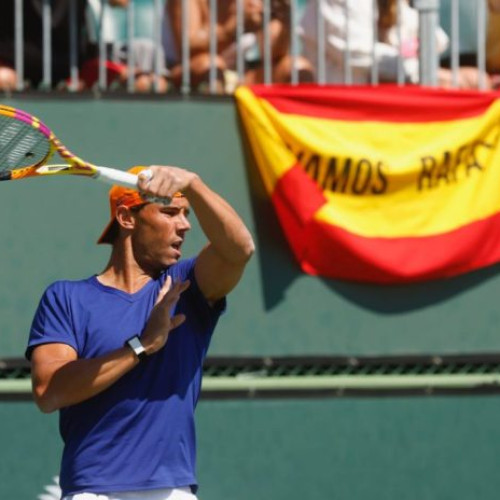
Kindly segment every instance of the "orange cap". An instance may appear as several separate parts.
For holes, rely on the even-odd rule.
[[[142,197],[138,190],[117,185],[113,185],[109,192],[109,198],[111,219],[96,243],[101,244],[106,243],[111,244],[113,240],[112,233],[113,233],[112,229],[115,224],[115,219],[118,206],[133,207],[147,203],[147,200]],[[128,172],[135,174],[137,174],[148,167],[142,166],[137,166],[129,169]]]

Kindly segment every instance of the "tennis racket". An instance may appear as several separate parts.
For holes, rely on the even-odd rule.
[[[52,175],[75,175],[87,177],[111,184],[118,184],[126,187],[137,188],[138,177],[133,174],[112,168],[97,166],[82,160],[67,149],[47,126],[37,118],[23,111],[4,105],[0,105],[0,181],[23,179],[33,177]],[[65,163],[47,164],[56,153]],[[142,173],[150,177],[152,172],[146,170]]]

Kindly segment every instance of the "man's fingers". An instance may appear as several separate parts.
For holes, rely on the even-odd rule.
[[[179,294],[183,293],[190,285],[190,280],[186,280],[186,281],[177,283],[180,285],[179,291]]]
[[[138,174],[139,180],[140,180],[146,183],[148,183],[153,177],[153,171],[150,169],[145,169],[147,170],[143,170]]]
[[[187,187],[194,177],[193,173],[181,167],[171,166],[163,166],[151,165],[147,170],[140,172],[138,182],[138,188],[146,199],[150,198],[163,199],[170,198],[176,193],[183,190]],[[148,174],[142,172],[151,172],[152,177],[148,178]]]
[[[177,314],[171,318],[171,330],[176,328],[181,325],[185,321],[186,317],[184,314]]]
[[[151,169],[147,169],[140,172],[139,171],[138,177],[137,186],[140,192],[144,192],[148,188],[149,184],[152,179],[154,175],[154,174]]]
[[[149,169],[140,173],[147,172],[151,172],[151,173],[149,178],[139,178],[138,186],[146,197],[153,197],[170,198],[175,192],[174,187],[177,177],[175,168],[166,166],[162,167],[158,166],[150,166]]]
[[[171,289],[172,285],[172,279],[170,275],[168,275],[165,281],[165,282],[161,288],[155,303],[155,305],[161,302],[169,290]]]
[[[179,299],[181,294],[188,288],[190,284],[189,280],[183,282],[177,282],[172,286],[163,299],[163,301],[170,310],[176,303]]]
[[[170,309],[171,309],[179,299],[180,295],[189,287],[191,281],[187,280],[183,282],[176,282],[172,284],[169,288],[165,289],[165,291],[161,297],[158,302],[162,301],[164,305]]]

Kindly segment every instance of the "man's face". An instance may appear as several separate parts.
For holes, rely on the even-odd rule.
[[[188,217],[190,211],[189,203],[185,197],[174,197],[168,206],[155,203],[147,204],[134,214],[135,224],[132,234],[132,243],[135,259],[146,270],[156,273],[177,262],[181,256],[181,249],[186,233],[191,227]]]

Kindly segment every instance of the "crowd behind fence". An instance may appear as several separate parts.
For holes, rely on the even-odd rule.
[[[7,91],[45,90],[62,89],[72,92],[88,89],[107,91],[122,89],[129,92],[230,93],[240,84],[316,82],[320,84],[375,84],[392,81],[400,85],[417,84],[451,87],[489,89],[497,86],[500,69],[500,0],[5,0],[0,7],[0,89]]]

